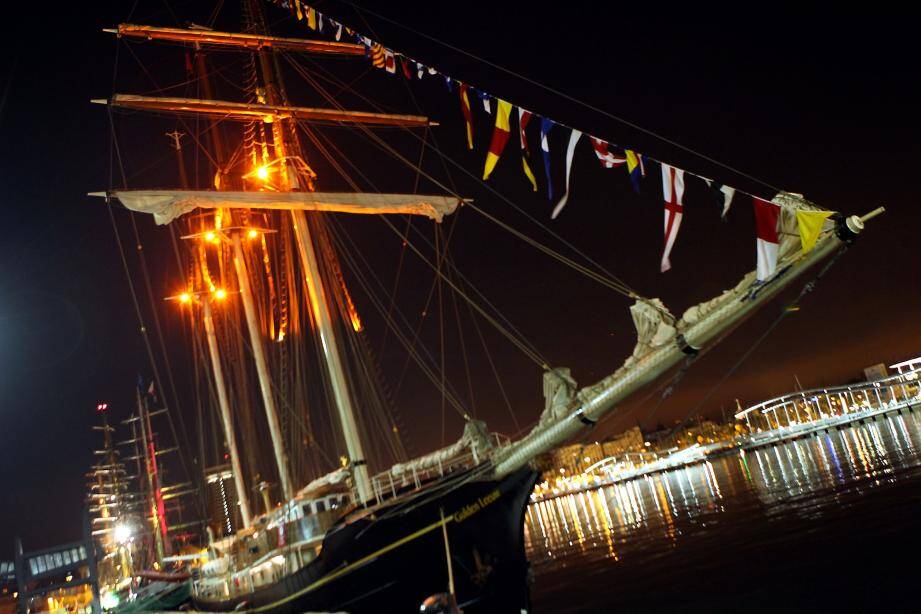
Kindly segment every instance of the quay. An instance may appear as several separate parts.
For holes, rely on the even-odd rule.
[[[532,502],[541,501],[636,479],[690,466],[732,453],[740,453],[844,429],[855,424],[866,424],[894,413],[913,412],[921,406],[921,356],[889,367],[898,371],[894,375],[862,382],[793,392],[758,403],[740,411],[733,416],[738,421],[744,421],[746,432],[728,441],[693,445],[661,456],[642,452],[608,457],[588,467],[579,475],[571,476],[553,486],[545,482],[538,485],[531,497]],[[624,467],[625,461],[631,462],[632,466]]]

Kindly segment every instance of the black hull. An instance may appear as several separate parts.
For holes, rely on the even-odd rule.
[[[375,512],[374,519],[360,518],[338,525],[326,535],[320,555],[312,563],[276,583],[243,597],[224,601],[194,600],[197,608],[208,611],[334,612],[343,611],[351,613],[418,612],[420,604],[430,595],[447,592],[448,583],[441,510],[446,518],[457,600],[466,614],[529,611],[528,568],[523,541],[523,519],[538,474],[527,468],[499,480],[456,480],[427,489],[424,495],[408,501],[402,497]]]

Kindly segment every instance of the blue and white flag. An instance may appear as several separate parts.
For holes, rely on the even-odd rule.
[[[489,94],[483,91],[478,90],[477,93],[478,96],[482,102],[485,111],[489,114],[491,114],[491,107],[490,98]]]
[[[549,137],[549,133],[554,125],[554,121],[544,116],[541,120],[540,133],[540,140],[547,181],[548,199],[553,200],[553,190],[551,176],[550,158]]]

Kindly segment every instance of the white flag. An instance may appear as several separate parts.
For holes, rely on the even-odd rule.
[[[565,193],[554,209],[551,215],[551,219],[555,219],[565,206],[568,200],[571,168],[574,155],[575,148],[578,141],[581,137],[582,133],[576,129],[572,129],[566,155]]]

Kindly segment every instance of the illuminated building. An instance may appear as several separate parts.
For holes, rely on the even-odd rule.
[[[221,465],[209,469],[205,475],[208,519],[208,523],[216,538],[232,534],[241,526],[239,510],[234,503],[237,499],[234,477],[229,465]]]
[[[631,453],[641,453],[645,451],[644,437],[641,430],[637,425],[608,440],[584,444],[574,444],[558,448],[552,452],[552,471],[557,473],[561,469],[570,474],[579,473],[591,465],[608,457],[625,455]]]

